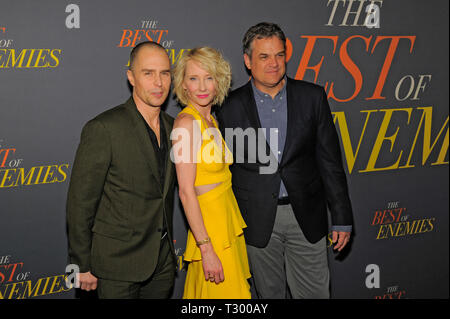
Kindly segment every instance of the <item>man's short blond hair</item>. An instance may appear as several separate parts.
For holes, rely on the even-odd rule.
[[[192,60],[200,64],[200,66],[214,78],[216,85],[216,95],[212,103],[214,105],[221,105],[227,95],[231,85],[231,66],[223,57],[221,53],[215,49],[208,47],[199,47],[192,49],[178,60],[173,72],[173,82],[174,92],[179,102],[184,105],[189,105],[189,99],[187,94],[182,85],[184,80],[187,62]]]

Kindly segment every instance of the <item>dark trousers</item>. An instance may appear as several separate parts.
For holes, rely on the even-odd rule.
[[[161,241],[160,251],[158,259],[158,263],[154,272],[150,278],[142,282],[131,282],[110,280],[98,278],[98,286],[97,291],[100,299],[166,299],[170,297],[174,284],[176,268],[173,255],[171,251],[170,245],[167,234]]]

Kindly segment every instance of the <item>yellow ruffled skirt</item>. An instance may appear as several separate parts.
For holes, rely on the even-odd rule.
[[[186,249],[184,256],[184,260],[189,263],[185,283],[183,297],[185,299],[250,299],[251,297],[249,284],[247,280],[250,275],[246,246],[243,231],[246,225],[242,217],[237,203],[231,187],[231,178],[210,191],[197,197],[199,202],[205,226],[215,251],[222,264],[224,275],[224,281],[218,284],[205,280],[202,264],[200,249],[196,246],[196,242],[194,237],[189,229],[188,234]]]

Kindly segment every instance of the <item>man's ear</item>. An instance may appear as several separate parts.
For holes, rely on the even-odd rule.
[[[251,62],[250,57],[246,54],[244,54],[244,62],[246,66],[250,71],[251,69]]]
[[[127,76],[128,80],[133,87],[134,87],[134,76],[131,70],[127,70]]]

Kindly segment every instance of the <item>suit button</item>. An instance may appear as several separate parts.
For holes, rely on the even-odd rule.
[[[278,198],[278,193],[272,193],[272,197],[275,199]]]
[[[162,228],[158,228],[157,231],[160,232],[162,231]]]

